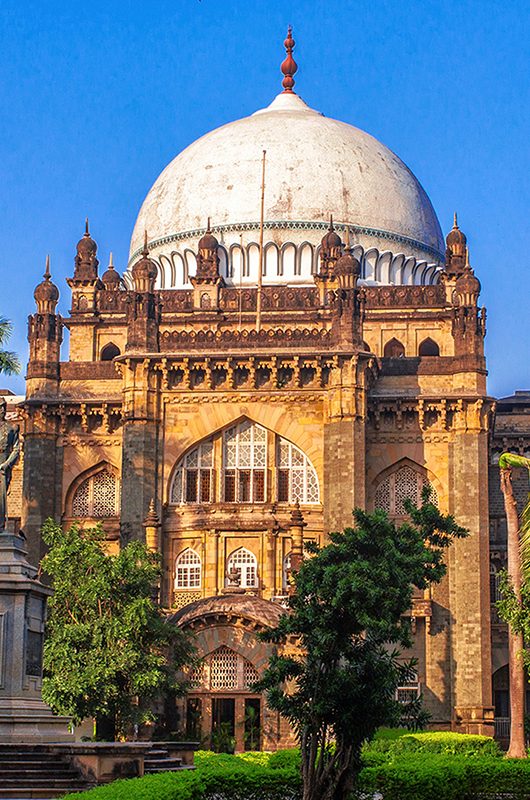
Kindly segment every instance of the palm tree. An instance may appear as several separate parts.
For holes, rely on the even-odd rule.
[[[521,605],[521,585],[523,580],[528,581],[530,577],[530,500],[523,511],[520,526],[516,500],[513,492],[512,477],[512,468],[526,468],[530,470],[530,459],[509,453],[503,453],[499,459],[501,489],[503,494],[507,523],[507,552],[508,560],[507,569],[516,598]],[[518,758],[527,757],[524,727],[525,701],[525,687],[526,681],[523,661],[521,656],[524,646],[523,633],[514,631],[509,624],[508,632],[509,664],[510,708],[511,723],[508,756]]]
[[[10,375],[19,373],[21,368],[20,362],[16,353],[2,349],[9,338],[13,329],[12,323],[4,317],[0,317],[0,374],[5,374]]]

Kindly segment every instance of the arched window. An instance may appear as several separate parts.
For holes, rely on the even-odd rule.
[[[295,503],[319,503],[319,486],[315,469],[305,454],[295,445],[283,438],[279,438],[277,450],[278,482],[278,500],[282,502]]]
[[[113,343],[111,342],[104,346],[101,352],[101,361],[112,361],[116,357],[120,356],[120,349]]]
[[[432,339],[429,337],[422,341],[419,347],[418,353],[420,357],[430,356],[439,356],[440,352],[438,344]]]
[[[223,467],[224,501],[229,502],[265,502],[265,482],[267,462],[267,433],[265,429],[246,420],[226,430],[223,437],[223,448],[224,462]]]
[[[257,564],[257,560],[253,553],[245,548],[241,547],[230,554],[227,560],[226,579],[226,587],[253,588],[257,588],[258,584]]]
[[[118,481],[115,475],[108,469],[102,469],[82,482],[76,489],[72,502],[72,516],[78,518],[96,518],[113,517],[119,515],[119,492]]]
[[[375,499],[375,507],[383,510],[392,516],[406,516],[406,511],[404,505],[404,500],[409,499],[416,505],[420,505],[423,486],[431,486],[431,502],[437,505],[438,499],[436,491],[423,474],[409,466],[404,465],[381,481],[376,488]]]
[[[176,558],[175,583],[175,589],[189,589],[201,587],[201,560],[198,554],[192,548],[187,548]]]
[[[222,690],[247,691],[253,684],[259,680],[259,675],[253,664],[230,648],[225,646],[220,646],[203,660],[201,664],[190,673],[189,678],[192,689],[200,689],[208,691]]]
[[[396,338],[393,338],[385,344],[383,354],[384,358],[403,358],[405,355],[405,349],[403,344]]]
[[[203,442],[184,456],[177,466],[170,493],[170,502],[175,504],[188,503],[211,503],[213,498],[213,442],[211,439]]]

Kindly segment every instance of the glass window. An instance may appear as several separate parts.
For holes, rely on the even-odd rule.
[[[187,548],[176,558],[175,589],[180,589],[201,588],[201,560],[198,554],[192,548]]]
[[[210,439],[200,444],[183,457],[177,466],[170,493],[170,502],[175,504],[188,503],[210,503],[213,499],[213,440]]]
[[[266,498],[267,435],[266,429],[248,421],[244,421],[224,431],[223,441],[224,462],[223,467],[224,501],[231,502],[249,503],[256,502],[264,502]]]
[[[239,548],[230,555],[227,560],[226,581],[226,585],[243,588],[256,588],[258,584],[257,567],[257,559],[250,551],[245,548]]]
[[[319,502],[319,486],[316,472],[311,462],[301,450],[290,442],[280,437],[278,441],[277,452],[278,480],[278,498],[279,502],[310,504]]]

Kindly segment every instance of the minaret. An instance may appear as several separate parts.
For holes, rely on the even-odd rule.
[[[196,259],[197,267],[195,276],[190,279],[194,289],[194,307],[204,309],[217,308],[219,304],[219,289],[224,285],[224,281],[219,272],[219,257],[218,253],[219,243],[217,239],[212,233],[210,227],[210,218],[208,218],[207,229],[199,241]]]
[[[485,308],[478,308],[478,300],[481,289],[481,285],[469,263],[469,249],[466,245],[464,268],[456,279],[454,284],[453,301],[455,306],[453,314],[453,333],[455,344],[455,355],[467,356],[472,355],[478,356],[482,361],[484,354],[484,339],[486,331],[486,313]]]
[[[140,259],[134,264],[131,271],[134,286],[131,301],[128,307],[128,321],[126,350],[140,352],[157,352],[159,348],[158,333],[159,315],[160,317],[159,306],[155,293],[155,283],[157,275],[157,266],[154,260],[150,259],[147,241],[147,231],[145,231],[143,248]]]
[[[57,383],[59,375],[60,350],[63,333],[63,323],[61,318],[56,312],[59,296],[59,290],[51,279],[49,255],[47,259],[43,282],[37,285],[34,294],[37,310],[28,319],[29,363],[28,361],[26,392],[28,399],[35,395],[52,396],[57,393]]]
[[[102,289],[103,285],[98,276],[97,243],[90,237],[88,217],[85,222],[85,233],[76,245],[76,255],[74,261],[74,275],[66,281],[72,291],[71,315],[68,324],[70,332],[70,351],[69,356],[71,361],[93,361],[96,357],[96,336],[97,296],[98,291]]]
[[[315,281],[319,289],[321,306],[329,304],[329,293],[337,287],[337,283],[334,272],[335,264],[342,254],[342,240],[335,230],[333,223],[333,217],[331,214],[328,230],[321,240],[320,259],[320,271],[315,277]]]

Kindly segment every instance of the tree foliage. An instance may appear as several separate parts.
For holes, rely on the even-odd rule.
[[[268,704],[288,719],[295,731],[301,747],[304,800],[342,800],[348,796],[360,767],[361,747],[381,725],[395,723],[403,709],[395,700],[396,687],[410,677],[415,664],[403,662],[396,647],[410,646],[410,627],[404,617],[411,605],[413,585],[421,589],[440,581],[445,573],[444,552],[454,539],[468,534],[449,516],[444,516],[431,501],[426,488],[421,509],[408,504],[409,521],[398,527],[380,510],[370,513],[354,510],[355,526],[330,535],[330,543],[323,547],[313,543],[305,546],[313,557],[305,560],[294,578],[295,590],[289,601],[289,613],[282,616],[277,627],[263,634],[264,639],[279,646],[257,688],[266,691]]]
[[[54,593],[50,600],[44,656],[43,698],[56,712],[73,717],[76,723],[87,717],[113,720],[116,734],[123,737],[131,725],[150,719],[149,701],[166,691],[179,694],[183,689],[177,678],[178,669],[193,660],[193,645],[183,631],[167,623],[153,598],[160,575],[160,558],[139,541],[131,542],[116,555],[106,555],[104,548],[105,535],[100,527],[82,530],[76,525],[65,531],[54,521],[48,520],[43,527],[43,538],[49,549],[41,564],[42,570],[51,577]]]
[[[20,362],[17,354],[11,351],[4,350],[3,348],[11,335],[13,328],[12,323],[4,317],[0,317],[0,374],[5,374],[10,375],[19,373],[21,368]]]

